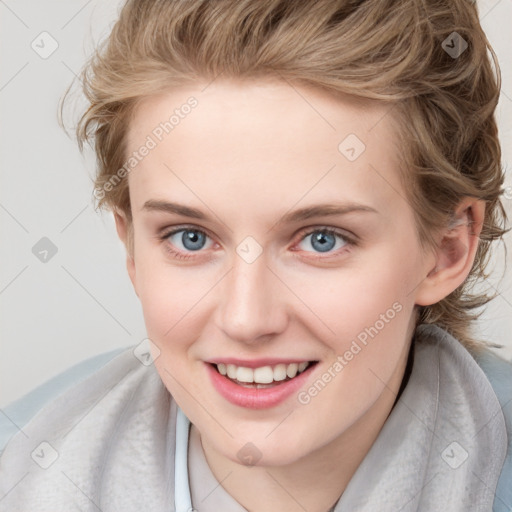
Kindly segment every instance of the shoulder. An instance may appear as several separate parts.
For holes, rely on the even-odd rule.
[[[0,508],[10,506],[9,510],[38,510],[46,512],[75,509],[80,504],[80,510],[91,510],[91,503],[111,503],[104,510],[120,510],[133,509],[134,494],[133,485],[141,479],[141,461],[145,461],[144,478],[151,483],[158,482],[171,473],[168,443],[172,444],[176,430],[168,425],[175,425],[176,406],[152,363],[150,352],[133,347],[105,357],[91,373],[91,366],[82,367],[81,380],[56,392],[27,422],[16,426],[17,432],[7,443],[0,457],[0,496],[5,495]],[[173,499],[164,482],[158,487],[167,490],[161,493],[151,493],[137,488],[137,499],[149,510],[160,510]],[[80,482],[91,491],[84,495],[73,482]],[[120,492],[111,494],[112,488],[119,488]]]
[[[483,349],[477,352],[472,352],[472,356],[485,374],[495,393],[501,406],[507,425],[507,429],[511,436],[510,441],[512,444],[512,362],[506,360],[501,357],[489,349]]]
[[[512,399],[512,362],[506,360],[498,355],[490,349],[485,348],[477,352],[472,352],[472,356],[486,375],[502,404],[504,402],[499,398],[503,398],[506,403]]]
[[[506,360],[489,349],[483,349],[477,352],[472,352],[473,357],[488,379],[500,403],[507,425],[508,432],[512,434],[512,362]]]
[[[507,454],[498,485],[496,491],[496,496],[495,505],[493,509],[494,512],[510,512],[512,505],[512,363],[502,358],[492,351],[488,349],[484,349],[476,353],[472,353],[473,357],[485,374],[491,384],[501,406],[506,425],[508,437],[508,447]]]
[[[24,426],[38,413],[46,406],[63,394],[94,375],[112,361],[122,354],[127,354],[133,352],[133,347],[125,347],[94,356],[76,364],[48,380],[20,398],[2,408],[0,416],[0,455],[8,442],[14,435],[23,430]]]
[[[475,350],[467,350],[460,341],[454,338],[442,328],[434,324],[423,324],[417,327],[417,349],[435,346],[445,354],[441,356],[444,362],[446,355],[453,355],[456,365],[448,369],[451,376],[459,381],[464,388],[470,389],[470,382],[466,387],[464,379],[473,378],[480,383],[471,393],[479,395],[479,399],[487,403],[492,419],[502,418],[503,431],[506,436],[504,446],[506,450],[504,461],[496,488],[494,492],[495,496],[493,512],[510,512],[512,508],[512,363],[504,359],[488,348],[482,348]]]

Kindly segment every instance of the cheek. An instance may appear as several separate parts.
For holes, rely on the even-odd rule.
[[[173,345],[186,343],[194,334],[194,329],[200,329],[200,317],[206,303],[203,299],[208,294],[209,288],[204,282],[191,276],[185,278],[176,271],[168,271],[158,275],[153,268],[144,275],[144,283],[140,288],[139,297],[141,301],[144,317],[149,337],[154,339],[165,345],[172,341]]]
[[[139,296],[142,306],[147,335],[159,349],[159,356],[155,361],[155,366],[165,386],[179,404],[187,404],[191,396],[200,396],[201,392],[196,373],[201,370],[190,351],[203,331],[208,292],[211,287],[205,284],[209,282],[189,269],[171,267],[160,260],[150,264],[144,263],[137,268],[137,277],[139,281]]]
[[[347,279],[347,285],[335,288],[321,299],[310,303],[312,307],[333,332],[321,337],[318,329],[315,334],[330,350],[330,355],[312,387],[302,390],[301,403],[310,404],[317,417],[331,417],[333,432],[339,428],[347,428],[351,422],[365,413],[386,389],[398,366],[403,362],[410,335],[411,320],[414,305],[407,296],[406,286],[397,287],[394,274],[390,272],[379,279],[364,280],[363,276],[353,275],[353,281]]]
[[[166,345],[171,339],[174,344],[186,341],[195,325],[199,325],[197,316],[205,302],[203,300],[207,295],[212,286],[210,278],[200,269],[184,266],[180,268],[165,261],[165,256],[160,248],[151,248],[141,247],[136,253],[136,276],[137,288],[149,337],[159,344]],[[184,330],[189,334],[183,337]]]
[[[320,272],[317,279],[302,280],[301,296],[308,298],[308,307],[317,314],[308,326],[329,350],[328,374],[323,375],[331,383],[325,396],[326,400],[319,400],[316,406],[328,410],[331,403],[344,403],[338,408],[340,422],[345,416],[349,418],[348,410],[361,412],[377,398],[385,387],[383,382],[388,382],[404,355],[404,351],[410,338],[414,307],[413,290],[418,268],[414,255],[398,255],[393,247],[377,252],[360,266],[323,276]]]
[[[302,276],[289,277],[289,284],[293,278],[298,295],[305,298],[304,303],[314,315],[308,314],[311,319],[310,328],[315,329],[316,335],[326,340],[339,352],[346,350],[346,344],[357,337],[364,338],[365,329],[375,325],[379,331],[393,331],[390,327],[408,323],[408,317],[414,305],[411,291],[414,287],[415,266],[414,262],[399,258],[391,251],[381,251],[370,258],[355,265],[329,273],[318,271],[306,278]]]

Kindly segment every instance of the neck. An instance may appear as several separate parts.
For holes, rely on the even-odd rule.
[[[349,428],[331,442],[293,463],[282,466],[245,466],[226,457],[209,444],[207,438],[201,436],[193,425],[191,435],[200,436],[206,459],[213,474],[231,496],[247,510],[254,512],[294,511],[327,512],[336,504],[355,472],[375,441],[395,403],[405,371],[407,356],[406,351],[392,378],[387,384],[376,402]]]

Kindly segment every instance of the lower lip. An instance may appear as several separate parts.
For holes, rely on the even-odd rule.
[[[206,364],[213,385],[218,392],[222,396],[232,404],[246,408],[253,409],[262,409],[274,407],[287,399],[302,386],[307,378],[310,371],[314,365],[309,366],[307,369],[292,379],[280,383],[268,388],[247,388],[237,384],[232,381],[218,372],[212,364]]]

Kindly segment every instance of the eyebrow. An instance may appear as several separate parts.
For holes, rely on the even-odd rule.
[[[363,212],[378,213],[378,211],[369,206],[357,203],[350,202],[341,204],[321,204],[303,208],[288,212],[282,216],[274,226],[289,223],[295,223],[317,217],[343,215],[355,212]],[[147,200],[143,206],[143,210],[150,211],[160,211],[173,214],[178,214],[184,216],[201,220],[208,220],[208,216],[204,214],[201,210],[183,205],[178,203],[158,200]]]
[[[323,204],[311,206],[288,212],[289,213],[284,214],[277,224],[281,224],[292,223],[307,220],[314,217],[318,217],[344,215],[349,213],[358,212],[365,212],[378,213],[378,211],[369,206],[357,203],[350,202],[342,204]]]
[[[143,206],[143,210],[150,211],[160,211],[168,213],[172,213],[181,215],[202,220],[207,220],[207,216],[200,210],[176,203],[158,200],[147,200]]]

